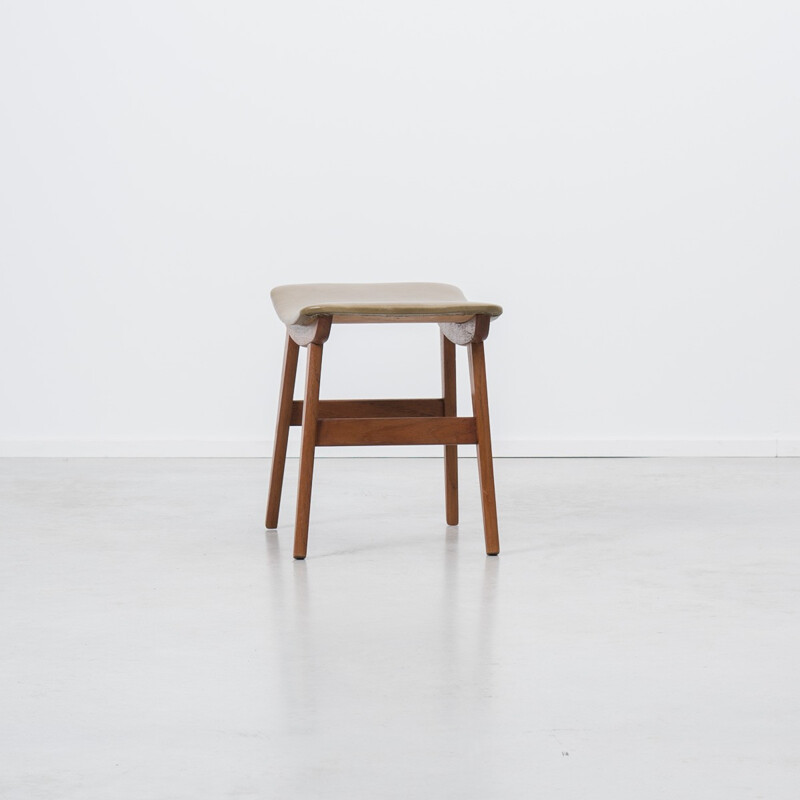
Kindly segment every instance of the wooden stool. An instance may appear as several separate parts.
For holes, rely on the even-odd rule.
[[[499,546],[483,341],[488,336],[490,321],[502,314],[501,306],[467,301],[460,289],[452,285],[432,283],[379,283],[371,284],[304,284],[275,287],[271,293],[273,305],[287,328],[287,333],[265,527],[277,528],[289,427],[302,425],[302,434],[294,546],[294,559],[306,557],[315,448],[319,446],[424,444],[444,444],[446,516],[447,525],[458,525],[458,484],[457,445],[476,443],[487,555],[498,555]],[[443,397],[430,399],[319,400],[323,346],[329,335],[332,323],[385,323],[434,322],[440,324]],[[456,417],[455,344],[468,346],[473,417]],[[308,347],[305,400],[293,401],[299,346]]]

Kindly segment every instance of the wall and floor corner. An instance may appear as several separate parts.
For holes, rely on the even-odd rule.
[[[684,2],[649,8],[617,0],[609,4],[411,3],[380,9],[349,2],[307,9],[296,4],[137,3],[36,6],[4,2],[0,27],[0,347],[0,455],[266,455],[273,425],[283,333],[269,306],[268,289],[277,283],[324,280],[437,280],[461,284],[469,296],[502,303],[507,311],[486,343],[497,455],[799,455],[800,447],[799,317],[800,113],[796,98],[798,6],[785,1],[732,7]],[[351,331],[336,331],[327,348],[323,396],[429,396],[438,392],[436,331],[379,331],[369,344]],[[350,361],[373,363],[367,376],[347,367]]]
[[[486,2],[318,3],[189,0],[53,3],[0,3],[0,456],[160,456],[154,459],[0,458],[0,796],[30,800],[201,800],[223,798],[487,798],[796,800],[798,763],[800,582],[798,459],[497,459],[501,558],[485,557],[476,462],[462,464],[459,528],[445,526],[441,464],[431,460],[322,459],[317,463],[309,559],[291,559],[292,511],[298,462],[289,462],[280,528],[264,532],[268,460],[161,456],[267,456],[274,426],[284,331],[269,305],[270,286],[301,281],[432,280],[459,284],[470,297],[505,306],[486,344],[495,452],[499,455],[800,456],[800,227],[799,4],[790,0],[569,3]],[[376,327],[370,338],[352,328],[336,329],[325,347],[323,397],[438,395],[439,333],[433,326]],[[460,410],[468,410],[465,353],[459,349]]]

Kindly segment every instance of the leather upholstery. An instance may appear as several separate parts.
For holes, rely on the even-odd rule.
[[[461,290],[454,285],[435,283],[327,283],[323,284],[299,284],[278,286],[271,291],[271,298],[277,314],[286,325],[308,325],[315,317],[341,315],[349,317],[399,317],[412,319],[416,317],[460,317],[485,314],[495,318],[502,313],[502,308],[495,304],[468,301]]]

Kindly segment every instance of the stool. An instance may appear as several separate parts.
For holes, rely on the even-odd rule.
[[[499,305],[467,301],[462,291],[453,285],[433,283],[354,283],[284,285],[271,291],[273,305],[287,332],[266,517],[266,528],[277,528],[289,430],[290,426],[302,426],[301,447],[294,543],[294,559],[306,558],[315,447],[357,445],[444,444],[446,524],[458,525],[458,482],[457,445],[476,443],[486,550],[488,555],[498,555],[499,547],[484,350],[491,320],[503,313]],[[438,323],[441,332],[442,398],[427,399],[319,400],[323,347],[334,323]],[[468,347],[473,417],[457,417],[455,344]],[[307,348],[307,369],[304,401],[292,400],[300,346]]]

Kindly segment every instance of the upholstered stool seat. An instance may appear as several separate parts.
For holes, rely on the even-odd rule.
[[[449,525],[458,524],[458,490],[457,445],[474,443],[477,447],[486,552],[495,556],[499,549],[483,342],[488,335],[490,322],[503,312],[497,304],[468,301],[459,287],[438,283],[323,283],[278,286],[270,294],[279,319],[288,327],[266,518],[266,528],[277,528],[289,426],[302,425],[302,436],[295,533],[294,558],[302,559],[306,557],[314,457],[317,446],[420,444],[444,444],[446,520]],[[334,323],[379,323],[383,322],[430,322],[439,323],[442,355],[442,398],[371,400],[319,400],[319,393],[323,347]],[[457,417],[455,344],[468,346],[473,417]],[[293,399],[299,349],[302,345],[308,349],[305,395],[301,402]]]
[[[334,322],[345,321],[352,317],[406,318],[410,321],[419,321],[418,317],[435,317],[437,321],[444,318],[454,321],[467,319],[477,314],[484,314],[495,318],[503,312],[499,305],[468,301],[461,290],[454,285],[435,283],[348,283],[287,285],[274,288],[271,293],[272,302],[281,321],[287,325],[306,325],[318,316],[331,315]]]

